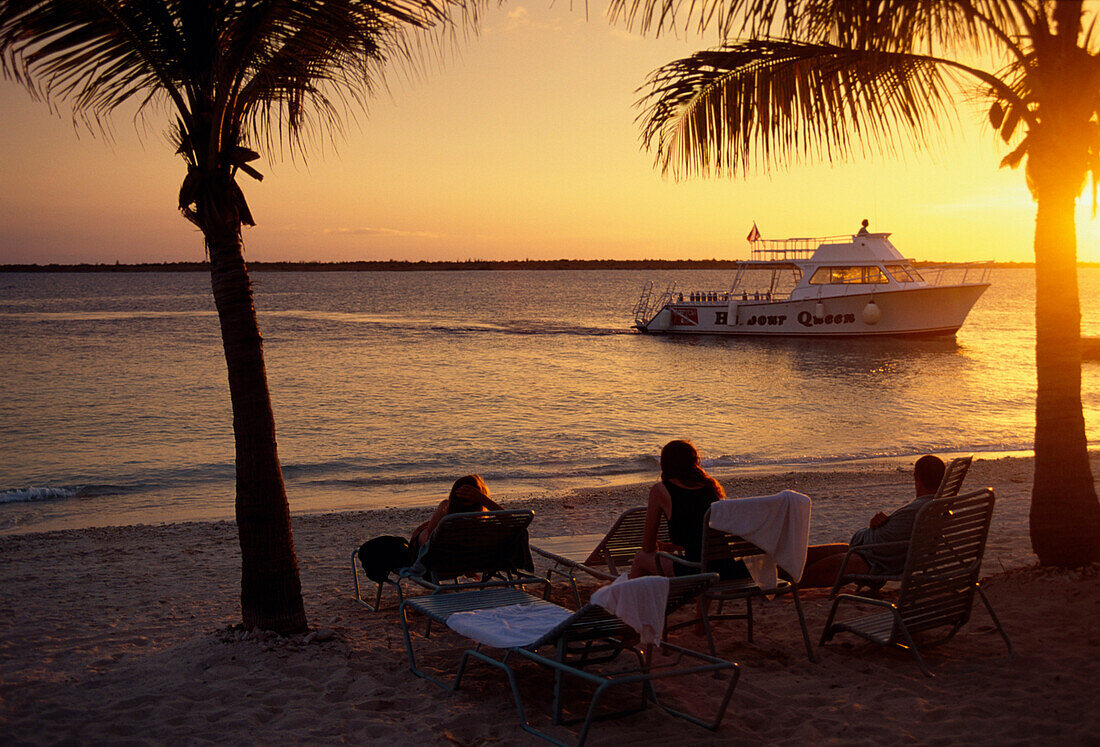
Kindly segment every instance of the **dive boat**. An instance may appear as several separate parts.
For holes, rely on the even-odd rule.
[[[989,284],[992,262],[971,263],[918,269],[889,242],[890,233],[870,233],[865,225],[858,234],[823,238],[760,239],[756,230],[750,235],[751,259],[739,263],[732,285],[725,290],[679,288],[673,281],[662,294],[655,291],[652,280],[646,283],[634,308],[634,325],[640,332],[727,335],[814,336],[950,335],[955,333]]]

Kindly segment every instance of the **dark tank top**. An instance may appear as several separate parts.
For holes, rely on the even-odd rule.
[[[671,496],[672,511],[668,518],[669,536],[671,541],[684,548],[684,557],[688,560],[698,562],[701,556],[702,531],[705,515],[710,505],[717,499],[711,486],[705,485],[698,488],[684,488],[667,481],[661,481]]]

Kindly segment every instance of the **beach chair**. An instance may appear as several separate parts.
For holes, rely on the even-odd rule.
[[[627,510],[620,515],[605,535],[595,534],[551,537],[536,539],[530,548],[533,552],[551,561],[546,577],[550,582],[556,574],[569,582],[578,606],[582,603],[577,585],[577,573],[582,572],[602,581],[611,581],[629,570],[635,554],[641,549],[646,515],[646,507],[638,507]],[[658,530],[658,542],[669,542],[667,522],[662,515]]]
[[[404,597],[402,584],[408,582],[427,589],[433,593],[478,588],[521,586],[529,584],[548,586],[547,580],[533,574],[527,530],[533,518],[533,512],[526,510],[461,513],[444,516],[412,565],[390,574],[384,581],[379,582],[373,605],[364,598],[360,575],[362,571],[355,551],[351,557],[356,599],[373,612],[379,610],[384,586],[389,585],[396,589],[399,605]]]
[[[908,545],[907,541],[896,542],[868,544],[849,549],[846,553],[836,580],[830,594],[830,598],[834,598],[842,587],[850,583],[855,584],[857,594],[865,587],[870,593],[876,593],[888,582],[899,582],[902,574],[866,573],[847,572],[848,563],[853,555],[862,550],[897,548],[899,552]],[[957,496],[973,460],[973,455],[953,459],[947,466],[939,487],[934,495],[934,499],[953,497]]]
[[[718,602],[717,612],[712,614],[705,603],[700,608],[700,616],[694,620],[679,623],[670,629],[675,629],[702,622],[711,654],[716,655],[713,628],[713,623],[724,620],[746,620],[747,640],[752,643],[754,634],[753,600],[791,594],[808,658],[812,663],[817,661],[810,638],[799,594],[799,584],[795,581],[777,577],[774,584],[759,585],[752,577],[720,581],[706,589],[703,594],[704,599]],[[692,562],[673,554],[658,553],[676,563],[706,573],[735,560],[750,561],[756,557],[769,555],[766,551],[741,537],[710,527],[711,509],[705,515],[700,562]],[[722,612],[726,602],[745,602],[744,612]]]
[[[650,702],[672,715],[713,731],[720,726],[740,674],[738,664],[665,642],[659,645],[658,657],[669,660],[655,663],[654,647],[639,648],[637,633],[629,625],[597,604],[589,604],[574,613],[519,589],[499,588],[433,596],[409,597],[402,602],[400,616],[410,667],[415,674],[450,690],[458,690],[469,662],[481,661],[506,673],[520,720],[525,730],[557,744],[566,744],[547,732],[536,728],[528,719],[513,660],[526,660],[554,670],[552,721],[555,726],[580,723],[576,744],[583,745],[594,720],[630,715],[645,709]],[[477,646],[463,652],[454,680],[448,683],[417,666],[407,614],[414,611],[444,625],[457,612],[488,611],[507,617],[516,614],[530,614],[531,610],[549,616],[542,630],[530,633],[530,643],[505,647],[489,633],[486,641],[470,636]],[[673,707],[659,699],[654,683],[668,678],[695,675],[707,676],[708,685],[725,671],[729,679],[719,688],[709,687],[708,692],[719,699],[713,718],[705,718]],[[713,573],[670,579],[665,616],[697,599],[700,593],[718,579]],[[566,682],[583,682],[594,688],[583,719],[563,718]],[[633,706],[611,713],[599,713],[600,702],[610,689],[638,686],[640,696]],[[634,665],[623,669],[617,659],[623,655],[633,658]],[[485,646],[503,651],[503,658],[497,659],[484,652]],[[544,648],[553,648],[552,656],[537,653]]]
[[[911,651],[924,675],[933,676],[920,655],[914,636],[927,631],[948,628],[946,635],[920,645],[924,648],[946,642],[969,620],[975,593],[979,595],[1012,657],[1012,645],[980,585],[979,576],[995,499],[992,489],[987,488],[964,495],[935,499],[922,507],[916,518],[896,602],[850,594],[839,595],[834,600],[820,641],[823,646],[838,632],[851,632],[880,645],[897,647]],[[834,623],[840,603],[853,603],[861,606],[878,607],[884,611]]]

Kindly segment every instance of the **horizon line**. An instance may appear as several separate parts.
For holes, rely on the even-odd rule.
[[[432,270],[451,271],[528,269],[532,270],[583,269],[699,269],[734,268],[746,260],[723,259],[537,259],[484,260],[480,259],[453,260],[277,260],[246,262],[249,269],[259,271],[419,271]],[[0,272],[187,272],[208,270],[209,262],[197,261],[134,262],[14,263],[0,264]],[[993,268],[1035,268],[1035,261],[991,261]],[[915,266],[958,266],[974,263],[949,261],[913,260]],[[1078,261],[1078,267],[1100,267],[1100,262]]]

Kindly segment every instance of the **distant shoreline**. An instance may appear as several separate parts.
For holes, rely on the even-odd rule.
[[[594,270],[688,270],[735,269],[741,264],[741,260],[587,260],[560,259],[556,260],[524,260],[408,261],[392,260],[376,261],[324,262],[249,262],[249,269],[258,272],[399,272],[422,271],[529,271]],[[0,264],[0,272],[47,273],[142,272],[196,272],[209,270],[207,262],[166,262],[160,263]],[[1034,269],[1034,262],[993,262],[994,268]],[[960,265],[965,263],[919,261],[915,263],[918,267],[931,265],[944,266]],[[1078,267],[1100,267],[1100,263],[1081,262]]]

